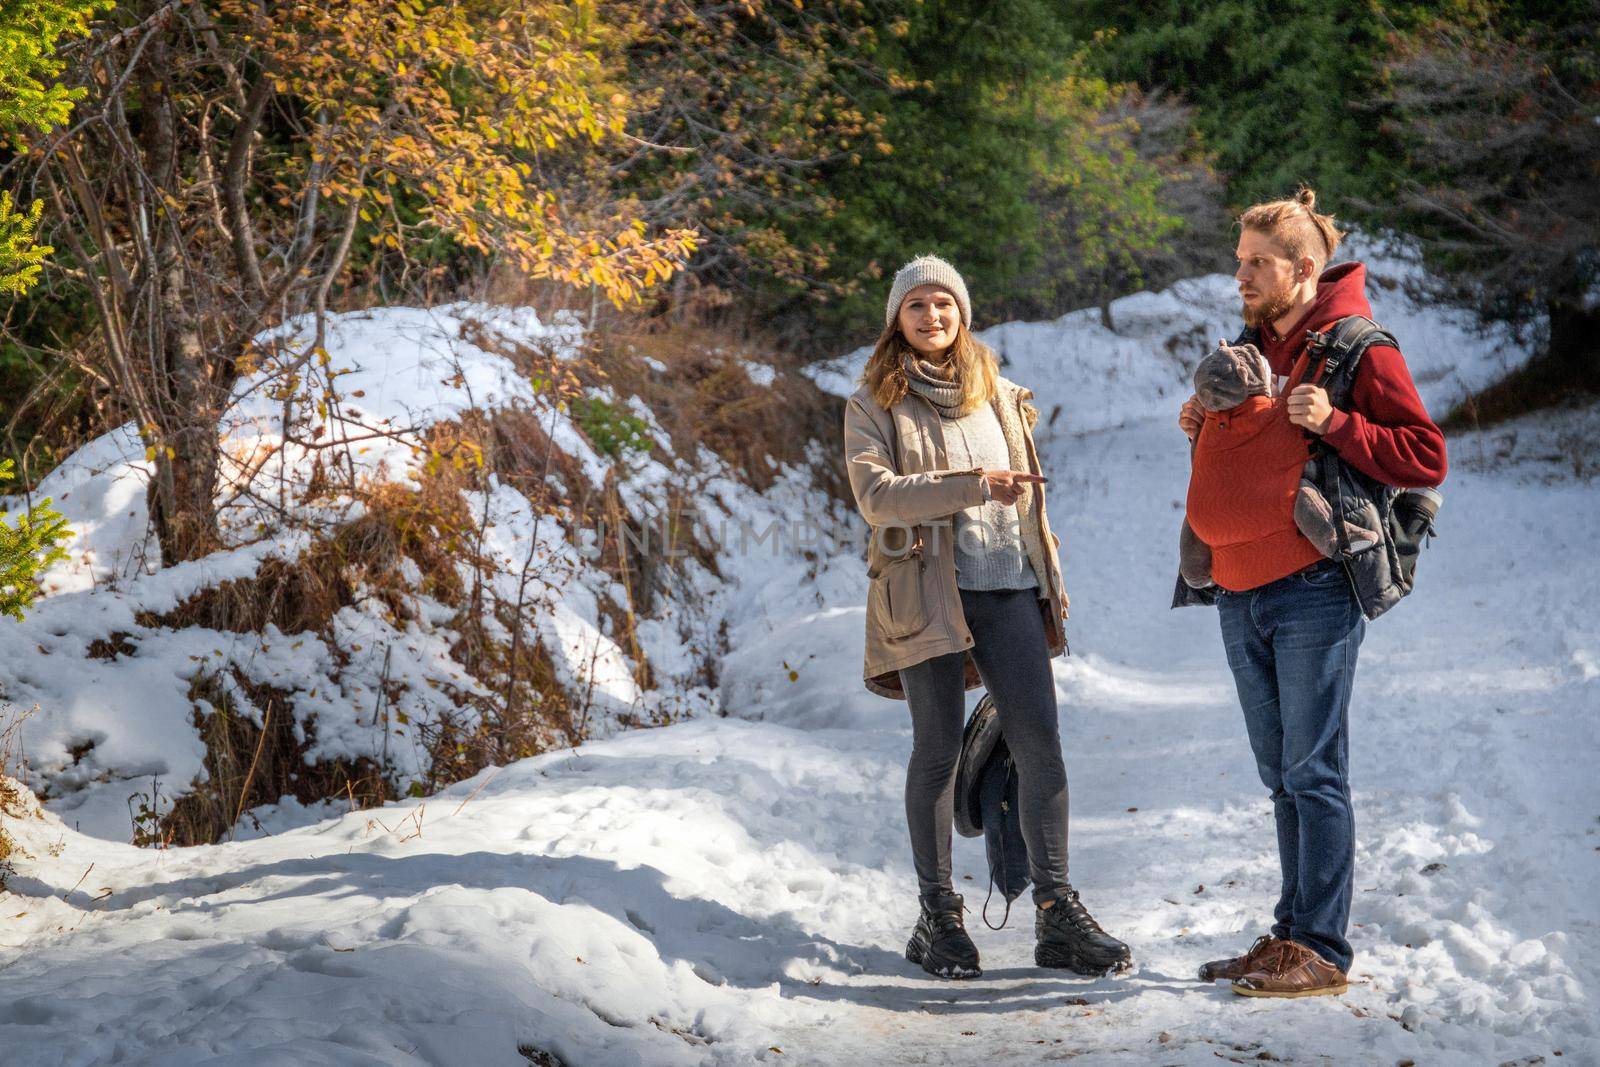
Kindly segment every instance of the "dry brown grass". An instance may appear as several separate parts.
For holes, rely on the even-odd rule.
[[[0,891],[4,891],[9,877],[14,871],[11,860],[18,850],[18,846],[5,827],[4,819],[13,817],[19,806],[20,796],[12,779],[7,777],[4,770],[0,768]]]
[[[713,325],[653,316],[602,314],[584,361],[568,364],[534,348],[508,351],[487,336],[474,339],[506,354],[535,379],[562,383],[563,396],[578,387],[609,386],[618,397],[639,396],[669,438],[652,451],[657,459],[695,456],[702,445],[722,458],[738,477],[759,491],[770,487],[781,463],[809,467],[808,442],[842,421],[843,403],[797,372],[799,360],[781,354],[775,342],[747,324]],[[689,558],[718,575],[717,549],[694,523],[703,488],[691,480],[669,486],[664,519],[645,531],[618,506],[615,484],[588,485],[570,460],[556,470],[569,491],[569,499],[554,502],[570,522],[593,525],[597,516],[605,521],[600,565],[626,587],[632,609],[624,614],[601,605],[612,616],[613,632],[627,648],[636,617],[654,612],[659,594],[678,585],[679,558]],[[850,499],[841,450],[828,448],[822,469],[811,468],[818,485],[837,499]],[[527,492],[542,492],[543,477],[519,480],[518,456],[503,446],[489,461],[504,479]],[[519,415],[497,414],[494,424],[533,444],[532,454],[545,455],[546,442],[537,426],[518,426]],[[746,362],[774,365],[779,371],[770,387],[757,385],[743,367]],[[708,653],[699,684],[714,685],[716,656]],[[651,685],[646,663],[640,673],[640,685]],[[647,360],[658,361],[666,370],[655,370]]]
[[[370,759],[306,762],[305,755],[315,741],[315,723],[301,723],[301,738],[296,737],[296,723],[284,693],[250,683],[235,673],[229,680],[262,716],[261,725],[242,713],[229,687],[216,675],[198,675],[190,690],[196,728],[205,743],[207,780],[196,783],[163,817],[152,835],[160,844],[181,846],[214,842],[226,838],[246,810],[291,796],[306,804],[343,797],[353,810],[379,806],[396,796],[380,767]]]
[[[428,793],[492,767],[555,749],[577,745],[588,737],[590,726],[582,693],[568,693],[559,682],[554,665],[542,645],[532,640],[515,641],[483,641],[476,657],[475,677],[495,694],[492,699],[470,698],[470,704],[477,714],[471,728],[452,723],[442,724],[427,741],[434,758],[427,789]],[[509,616],[502,612],[502,622],[509,622]]]
[[[37,707],[17,712],[8,707],[0,711],[0,892],[5,890],[8,877],[15,872],[11,862],[13,858],[29,856],[8,832],[4,820],[15,820],[30,817],[41,817],[36,804],[31,804],[24,788],[14,776],[24,773],[16,756],[22,722],[36,711]]]
[[[143,613],[135,619],[144,627],[200,627],[240,633],[259,632],[270,623],[286,634],[324,631],[333,615],[354,601],[354,590],[362,584],[375,590],[398,615],[404,612],[405,583],[399,572],[401,557],[412,559],[423,573],[423,592],[446,603],[460,604],[463,587],[453,563],[463,552],[471,519],[458,492],[466,478],[447,462],[425,475],[419,490],[386,481],[363,490],[364,515],[322,534],[295,560],[268,559],[248,578],[228,580],[202,590],[166,614]]]
[[[136,620],[145,627],[198,627],[253,634],[272,624],[287,635],[313,633],[332,646],[332,617],[355,602],[358,589],[377,600],[393,623],[401,625],[413,614],[412,597],[418,592],[465,612],[469,595],[455,564],[473,557],[473,523],[459,490],[474,481],[470,464],[459,459],[471,449],[459,427],[440,427],[430,441],[430,461],[418,487],[385,482],[362,488],[363,515],[322,534],[295,561],[268,560],[251,576],[204,589],[165,614],[145,614]],[[284,693],[252,684],[234,672],[225,686],[217,676],[199,676],[191,688],[196,728],[205,744],[206,781],[199,781],[160,819],[159,830],[148,835],[152,843],[182,845],[215,842],[226,836],[245,810],[292,796],[304,803],[343,798],[355,809],[378,805],[396,797],[395,784],[377,762],[367,758],[306,764],[305,757],[315,739],[315,722],[297,723]],[[455,780],[454,738],[447,731],[437,738],[439,786]],[[261,718],[239,713],[229,690],[244,694]],[[417,588],[402,572],[401,559],[410,559],[422,576]],[[122,651],[114,641],[99,651],[109,656]]]
[[[1578,406],[1592,403],[1600,393],[1600,359],[1559,359],[1546,355],[1531,361],[1499,381],[1464,399],[1439,422],[1445,432],[1471,431],[1488,428],[1528,413],[1565,405]]]
[[[799,363],[759,337],[737,330],[700,326],[676,326],[666,330],[648,328],[648,324],[635,319],[597,334],[594,363],[620,395],[639,395],[671,436],[676,454],[691,457],[697,444],[705,444],[757,490],[768,488],[776,473],[775,463],[806,464],[806,444],[823,428],[841,424],[843,401],[819,390],[810,380],[795,372]],[[757,385],[743,368],[747,362],[774,365],[781,371],[770,386]],[[845,486],[842,456],[834,469],[818,472],[832,491]],[[655,372],[644,360],[647,355],[665,365],[666,372]]]

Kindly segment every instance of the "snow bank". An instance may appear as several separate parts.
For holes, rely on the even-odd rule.
[[[798,471],[781,471],[780,487],[763,498],[709,451],[678,458],[651,413],[630,396],[626,405],[652,429],[657,453],[615,461],[592,446],[564,405],[553,404],[505,354],[509,346],[535,344],[562,360],[574,358],[583,335],[569,316],[544,326],[532,311],[459,304],[430,309],[392,308],[330,316],[321,352],[314,349],[310,320],[295,320],[261,338],[257,370],[241,382],[223,426],[222,526],[238,547],[161,571],[143,495],[151,471],[134,428],[125,426],[75,452],[39,486],[69,519],[72,556],[45,575],[45,595],[22,624],[0,626],[0,694],[16,713],[37,706],[20,731],[30,782],[71,825],[111,839],[129,839],[132,793],[161,814],[207,776],[197,722],[215,710],[200,690],[218,686],[249,721],[264,719],[239,682],[269,687],[291,708],[309,762],[373,758],[402,790],[428,776],[427,736],[447,722],[469,731],[492,696],[453,656],[461,624],[455,610],[423,594],[415,564],[396,561],[415,581],[399,618],[383,597],[363,595],[335,615],[325,634],[227,633],[159,621],[190,597],[230,580],[252,578],[267,558],[293,563],[309,542],[303,531],[277,533],[289,513],[301,527],[326,529],[360,515],[364,504],[349,486],[418,482],[431,430],[467,414],[527,413],[595,490],[613,476],[631,519],[659,531],[678,489],[695,481],[708,487],[702,521],[689,534],[705,541],[716,524],[733,527],[728,571],[721,580],[694,559],[676,559],[681,586],[659,597],[637,628],[637,646],[613,632],[611,615],[630,609],[629,593],[600,566],[597,529],[575,527],[490,475],[487,491],[464,493],[465,507],[481,527],[482,572],[460,563],[463,583],[484,582],[490,636],[510,637],[490,608],[514,609],[547,654],[560,686],[588,705],[587,733],[604,737],[621,722],[665,721],[716,709],[703,677],[717,673],[725,629],[755,604],[722,591],[723,581],[772,580],[789,589],[810,564],[791,539],[770,540],[748,561],[738,561],[738,519],[777,528],[786,512],[844,515]],[[648,689],[637,681],[646,663],[654,681]],[[620,403],[607,389],[590,393]]]

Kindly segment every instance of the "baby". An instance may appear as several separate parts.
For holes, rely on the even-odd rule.
[[[1267,358],[1253,345],[1233,346],[1222,344],[1201,361],[1194,375],[1195,393],[1200,404],[1207,412],[1228,412],[1255,396],[1275,397],[1273,376]],[[1298,529],[1322,555],[1333,559],[1338,553],[1339,541],[1331,506],[1314,483],[1315,459],[1306,463],[1295,498],[1294,519]],[[1180,568],[1184,582],[1194,589],[1212,587],[1212,550],[1194,533],[1186,519],[1180,532]],[[1345,518],[1345,531],[1352,552],[1368,548],[1382,540],[1377,532]]]

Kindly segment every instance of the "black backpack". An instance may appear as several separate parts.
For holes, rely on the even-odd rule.
[[[1342,563],[1366,619],[1376,619],[1413,590],[1416,564],[1422,548],[1434,534],[1433,523],[1444,498],[1435,488],[1394,488],[1371,478],[1342,460],[1332,447],[1316,437],[1314,449],[1315,481],[1336,516],[1352,520],[1359,528],[1383,530],[1382,542],[1355,550],[1346,539],[1345,522],[1335,521],[1340,543],[1336,559]],[[1308,331],[1308,362],[1323,365],[1311,383],[1325,388],[1332,406],[1348,412],[1355,373],[1364,354],[1374,343],[1399,347],[1394,337],[1365,316],[1349,316],[1323,332]],[[1215,602],[1212,590],[1193,590],[1179,577],[1173,607]],[[1259,331],[1248,327],[1233,344],[1259,344]]]
[[[1376,619],[1413,590],[1419,552],[1434,534],[1433,524],[1443,500],[1437,489],[1393,487],[1373,479],[1342,460],[1333,448],[1318,437],[1315,443],[1316,483],[1336,515],[1369,521],[1376,519],[1386,536],[1381,543],[1356,550],[1347,542],[1344,522],[1334,522],[1339,538],[1339,552],[1335,557],[1344,565],[1365,617]],[[1364,354],[1375,343],[1399,348],[1394,337],[1365,316],[1349,316],[1324,332],[1308,332],[1310,361],[1323,360],[1323,367],[1311,383],[1326,388],[1331,405],[1348,412],[1355,373]]]

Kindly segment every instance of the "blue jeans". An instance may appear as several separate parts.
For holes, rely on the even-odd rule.
[[[1346,937],[1353,890],[1354,824],[1348,777],[1348,707],[1365,621],[1341,564],[1325,561],[1254,590],[1218,595],[1221,629],[1260,776],[1273,801],[1282,876],[1282,890],[1274,914],[1273,936],[1303,943],[1348,973],[1353,954]]]

